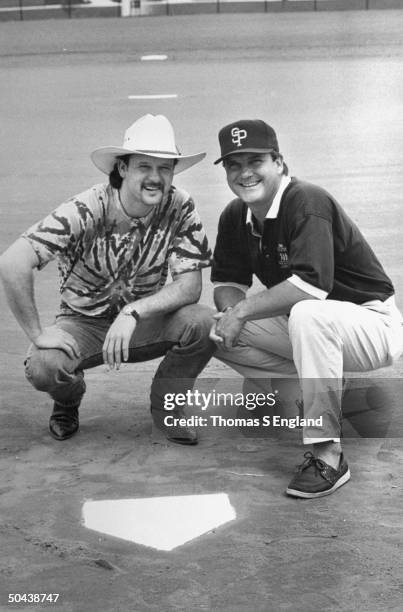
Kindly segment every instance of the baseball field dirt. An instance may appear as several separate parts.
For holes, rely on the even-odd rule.
[[[0,353],[1,383],[0,496],[0,610],[21,610],[77,612],[215,611],[234,612],[296,610],[303,612],[342,611],[378,612],[402,610],[402,540],[403,434],[401,417],[403,362],[351,382],[345,401],[347,411],[390,412],[388,423],[367,437],[359,437],[352,420],[343,446],[352,472],[351,481],[332,496],[310,501],[290,499],[283,493],[303,452],[298,429],[274,431],[270,434],[228,427],[200,427],[200,443],[194,447],[175,446],[152,434],[148,395],[156,362],[125,366],[117,373],[99,367],[86,373],[88,391],[82,406],[80,433],[62,444],[49,437],[47,426],[51,405],[49,398],[32,389],[22,373],[27,340],[10,313],[1,290]],[[351,11],[326,13],[211,15],[165,18],[68,20],[0,23],[0,56],[2,128],[0,178],[1,197],[0,252],[25,229],[65,199],[104,179],[89,160],[89,152],[102,145],[119,144],[126,126],[146,112],[163,113],[173,122],[183,151],[207,151],[206,161],[178,177],[177,183],[192,193],[213,246],[219,213],[230,197],[222,169],[212,164],[218,153],[217,132],[222,125],[242,117],[263,118],[275,127],[291,174],[317,183],[330,190],[361,227],[395,284],[398,306],[403,309],[402,204],[403,11]],[[83,508],[88,501],[170,498],[224,493],[234,513],[232,519],[168,551],[91,530],[84,525]],[[36,299],[43,323],[50,323],[58,307],[57,270],[52,263],[36,276]],[[213,358],[199,384],[241,391],[242,380]],[[202,301],[212,305],[212,289],[206,272]],[[181,519],[172,518],[165,531],[178,531]],[[162,61],[141,59],[150,53],[168,56]],[[54,595],[41,602],[23,595]],[[154,518],[156,532],[165,516]],[[202,518],[196,511],[191,518],[196,525]]]

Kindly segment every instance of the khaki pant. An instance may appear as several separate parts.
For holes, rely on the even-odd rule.
[[[304,418],[317,419],[322,416],[323,426],[304,427],[303,437],[306,444],[340,438],[342,381],[344,372],[363,372],[391,365],[403,351],[403,329],[401,317],[392,298],[383,303],[379,301],[369,302],[363,305],[331,300],[305,300],[296,304],[289,315],[247,322],[241,333],[238,345],[230,350],[218,350],[215,356],[247,378],[299,377],[304,409]]]

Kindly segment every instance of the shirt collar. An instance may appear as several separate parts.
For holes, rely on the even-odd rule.
[[[291,181],[291,179],[289,176],[283,175],[280,182],[279,188],[274,197],[272,204],[269,209],[266,215],[265,219],[273,219],[277,218],[280,205],[281,199],[285,190]],[[248,206],[247,212],[246,223],[253,225],[252,216],[252,212]]]

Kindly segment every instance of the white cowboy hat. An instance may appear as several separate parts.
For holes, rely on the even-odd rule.
[[[175,137],[173,127],[167,118],[162,115],[156,115],[146,114],[133,123],[125,132],[123,143],[122,147],[111,146],[98,148],[91,153],[91,158],[96,167],[103,172],[109,175],[113,169],[117,157],[129,154],[144,154],[153,157],[172,159],[178,160],[173,170],[175,174],[184,171],[200,161],[205,157],[206,153],[199,153],[191,155],[181,155],[175,143]]]

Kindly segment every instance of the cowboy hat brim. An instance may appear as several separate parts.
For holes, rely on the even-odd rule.
[[[200,162],[206,155],[206,153],[200,153],[189,155],[181,155],[167,152],[136,150],[131,150],[121,147],[102,147],[93,151],[90,156],[95,166],[104,173],[108,175],[111,173],[116,162],[117,157],[134,154],[141,154],[153,157],[168,159],[175,159],[177,162],[174,168],[174,174],[177,174]]]

